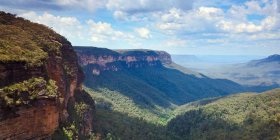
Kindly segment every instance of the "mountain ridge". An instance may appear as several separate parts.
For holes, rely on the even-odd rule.
[[[88,86],[97,88],[100,83],[104,86],[108,83],[115,84],[107,80],[109,78],[108,76],[117,78],[118,74],[124,77],[136,79],[141,83],[154,88],[153,90],[160,90],[155,93],[159,93],[165,96],[171,96],[171,93],[177,96],[183,96],[177,99],[183,100],[181,102],[182,104],[184,100],[192,100],[199,96],[206,96],[210,97],[211,94],[204,94],[198,90],[206,89],[204,86],[208,87],[210,92],[216,96],[245,91],[245,88],[231,81],[223,79],[212,79],[206,76],[187,69],[180,66],[172,62],[171,56],[167,53],[163,51],[143,50],[117,50],[122,54],[118,54],[114,51],[102,48],[79,47],[75,47],[78,56],[79,62],[82,66],[86,75],[85,85]],[[174,87],[173,91],[164,87],[168,85]],[[117,90],[122,84],[117,84],[114,90]],[[156,78],[159,78],[157,83],[153,77]],[[159,84],[168,84],[164,86],[159,86]],[[188,95],[188,99],[182,95]],[[121,79],[118,78],[118,80],[125,82]],[[177,95],[174,91],[178,91]],[[95,53],[90,54],[91,51]],[[95,52],[101,52],[98,54]],[[102,52],[107,51],[109,52]]]
[[[280,55],[278,54],[273,54],[275,55],[271,55],[265,58],[257,60],[253,60],[249,62],[248,61],[248,65],[253,66],[259,66],[263,64],[269,63],[273,63],[274,62],[279,64],[280,62]]]

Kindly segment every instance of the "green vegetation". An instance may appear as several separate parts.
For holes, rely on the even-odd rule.
[[[82,91],[76,90],[74,95],[75,101],[70,99],[67,106],[67,110],[69,114],[68,121],[61,124],[60,125],[60,126],[53,135],[51,139],[58,140],[75,140],[80,139],[78,140],[92,139],[96,138],[96,134],[95,136],[94,133],[90,132],[85,132],[85,128],[88,128],[89,123],[93,123],[94,129],[96,126],[96,124],[92,122],[94,121],[92,120],[88,120],[90,115],[92,115],[95,119],[95,114],[93,109],[95,108],[94,104],[94,100],[91,97],[86,91]]]
[[[176,117],[169,122],[167,126],[168,131],[176,135],[180,136],[184,139],[280,139],[280,126],[279,122],[280,108],[280,89],[275,90],[270,91],[260,94],[256,94],[248,93],[232,95],[227,97],[207,100],[200,102],[191,103],[180,107],[175,111]]]
[[[112,91],[108,89],[93,90],[88,88],[85,88],[95,101],[96,103],[96,110],[95,133],[100,133],[104,139],[109,132],[114,139],[149,139],[164,140],[201,139],[253,139],[277,139],[280,135],[280,89],[274,90],[259,94],[251,93],[246,93],[231,95],[226,97],[222,97],[205,99],[193,102],[177,107],[170,109],[163,114],[157,114],[138,105],[130,98],[121,94],[117,91]]]
[[[115,72],[105,71],[98,76],[89,76],[90,71],[86,71],[85,90],[90,93],[96,104],[96,133],[101,133],[104,139],[109,132],[115,139],[179,139],[216,139],[235,138],[246,139],[251,138],[255,139],[260,137],[258,136],[254,137],[264,126],[268,128],[261,134],[263,138],[274,138],[277,133],[276,124],[277,114],[280,110],[279,99],[279,90],[272,91],[258,95],[251,93],[238,94],[226,97],[220,97],[229,93],[228,91],[234,92],[240,90],[238,85],[226,80],[214,80],[201,75],[197,77],[194,75],[188,75],[186,71],[181,72],[177,70],[175,65],[171,69],[160,67],[150,67],[134,69],[125,69]],[[182,103],[206,97],[210,98],[201,100],[177,107]],[[186,100],[185,96],[192,98]],[[265,109],[271,110],[268,113]],[[248,125],[253,122],[254,125]],[[250,134],[251,130],[254,133]]]
[[[29,104],[30,102],[39,98],[45,97],[46,98],[56,98],[58,94],[57,91],[57,86],[55,85],[55,81],[51,80],[48,81],[48,82],[44,79],[40,77],[38,78],[32,78],[28,80],[8,86],[4,87],[5,88],[0,89],[0,101],[1,107],[10,107],[17,106],[25,104]]]
[[[96,110],[95,116],[96,118],[94,123],[95,127],[95,133],[100,134],[102,138],[107,139],[109,135],[113,140],[122,139],[135,139],[133,140],[142,139],[147,139],[151,140],[156,139],[172,139],[175,137],[171,135],[167,135],[165,126],[170,116],[172,110],[167,108],[167,109],[158,106],[157,109],[144,108],[135,103],[132,99],[128,97],[123,95],[117,91],[114,91],[107,89],[92,90],[92,89],[84,87],[84,88],[92,97],[95,100]]]
[[[94,91],[88,88],[85,88],[88,93],[91,93],[92,96],[95,101],[96,105],[96,107],[102,109],[110,111],[114,111],[124,113],[130,117],[139,118],[139,119],[143,119],[148,122],[156,124],[165,124],[166,122],[170,116],[169,115],[171,111],[172,110],[167,108],[165,109],[163,108],[158,106],[152,109],[146,108],[144,108],[138,105],[131,99],[127,97],[116,91],[112,91],[108,89],[99,89],[98,91]]]
[[[85,86],[93,89],[98,91],[100,89],[108,89],[112,91],[117,91],[121,94],[130,98],[137,104],[145,108],[152,109],[157,108],[158,106],[166,108],[171,108],[175,105],[179,105],[199,99],[211,97],[228,95],[228,94],[241,92],[245,90],[242,86],[227,80],[217,79],[213,79],[206,77],[198,77],[194,75],[184,73],[175,69],[170,69],[163,66],[153,67],[149,67],[133,69],[128,69],[124,68],[121,70],[116,72],[114,71],[106,71],[102,72],[99,76],[93,76],[90,66],[85,66],[84,69],[86,77],[85,82]]]
[[[117,52],[121,53],[122,56],[133,56],[137,57],[152,56],[158,56],[157,52],[155,51],[147,50],[141,49],[143,50],[139,49],[136,49],[138,50],[117,50]]]
[[[89,71],[86,71],[85,90],[90,93],[96,104],[96,128],[95,133],[100,133],[104,139],[109,132],[114,139],[170,139],[174,140],[187,139],[264,139],[275,139],[279,136],[280,90],[275,90],[260,94],[250,93],[237,94],[226,97],[221,96],[228,94],[229,89],[231,92],[238,91],[239,86],[226,80],[214,80],[201,75],[197,77],[194,75],[187,75],[185,71],[181,72],[176,70],[174,65],[172,70],[164,67],[152,67],[133,69],[125,69],[115,72],[105,71],[98,76],[89,76]],[[205,99],[179,106],[181,103],[206,97],[210,97]],[[184,100],[183,96],[186,96],[192,99]],[[186,95],[184,91],[189,91]],[[191,94],[196,92],[195,96]]]
[[[0,41],[0,61],[5,62],[15,61],[26,62],[30,66],[38,66],[43,64],[44,60],[48,58],[48,53],[52,53],[56,55],[61,55],[59,50],[62,45],[61,43],[66,42],[66,39],[59,35],[49,28],[45,26],[31,22],[22,18],[17,17],[14,15],[3,12],[0,11],[0,31],[1,29],[0,36],[1,36]]]
[[[131,106],[124,102],[126,100],[130,100],[125,97],[119,97],[117,95],[114,102],[113,100],[107,98],[114,98],[103,94],[109,94],[104,91],[100,93],[91,91],[90,92],[96,101],[96,115],[98,121],[96,123],[98,129],[97,132],[101,132],[104,136],[108,133],[111,133],[115,138],[126,139],[218,139],[279,139],[280,125],[280,90],[278,89],[259,94],[249,93],[237,94],[222,98],[216,98],[206,99],[190,103],[179,107],[174,110],[173,113],[169,112],[170,120],[165,122],[168,124],[159,124],[157,121],[153,122],[152,116],[145,116],[147,112],[142,112],[143,116],[138,114],[137,110],[130,110],[130,108],[135,108],[135,106]],[[121,100],[118,103],[116,100]]]
[[[172,128],[177,125],[172,125],[174,121],[183,114],[189,112],[195,112],[188,118],[197,118],[200,122],[202,117],[195,117],[201,113],[196,111],[198,107],[220,100],[224,100],[222,96],[246,90],[245,88],[237,84],[227,80],[217,79],[211,79],[203,75],[192,73],[182,68],[178,69],[177,65],[171,65],[167,67],[163,66],[159,66],[139,68],[127,68],[121,63],[116,63],[120,69],[119,71],[104,71],[99,75],[92,75],[92,65],[84,66],[84,71],[86,76],[84,89],[92,96],[96,103],[96,120],[94,134],[100,134],[104,139],[109,132],[114,139],[176,139],[186,139],[189,135],[178,134],[180,132],[184,133],[185,129],[180,130]],[[208,125],[206,118],[204,123],[211,129],[211,125],[218,126],[223,124],[227,124],[226,121],[220,122],[216,121]],[[183,104],[200,99],[205,99],[185,105]],[[177,124],[184,126],[184,121],[180,120]],[[203,138],[196,135],[192,138]],[[219,114],[227,113],[220,110]],[[239,116],[231,116],[234,118],[239,118]],[[219,132],[222,130],[218,129],[214,132]],[[215,111],[218,106],[211,110]],[[196,124],[186,125],[189,127]],[[229,126],[227,130],[231,129],[232,126]],[[222,105],[225,108],[229,105]],[[204,128],[199,128],[199,130],[204,130]],[[204,138],[208,138],[206,134]],[[235,115],[236,112],[230,115]],[[235,100],[242,101],[240,99]],[[239,110],[241,113],[243,110]]]
[[[118,57],[119,55],[119,53],[109,49],[105,48],[89,47],[76,46],[74,47],[76,51],[86,55],[92,55],[97,57],[102,56],[111,56]]]

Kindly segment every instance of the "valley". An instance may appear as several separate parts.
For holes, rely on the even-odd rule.
[[[272,115],[267,121],[265,117],[259,118],[263,121],[268,122],[276,119],[279,114],[279,96],[279,90],[276,90],[261,94],[253,93],[233,94],[248,91],[255,91],[261,89],[257,87],[253,87],[243,86],[228,80],[222,79],[213,79],[206,76],[183,67],[174,63],[169,55],[165,53],[164,62],[156,51],[148,50],[125,50],[125,54],[119,50],[110,50],[102,48],[88,47],[75,47],[78,57],[86,76],[84,83],[84,88],[92,97],[95,101],[96,105],[97,117],[98,132],[105,136],[109,135],[116,139],[197,139],[209,138],[214,139],[223,139],[223,137],[246,139],[245,134],[238,132],[245,127],[250,130],[254,127],[257,134],[261,127],[250,126],[253,124],[247,124],[243,127],[243,122],[258,109],[258,101],[267,100],[266,104],[273,103],[271,111],[267,113],[256,111],[262,115]],[[200,132],[204,128],[200,128],[200,118],[206,119],[201,125],[205,125],[206,129],[208,126],[217,125],[209,130],[209,134]],[[199,111],[205,108],[211,108],[212,112],[210,116],[199,116],[203,113],[191,113]],[[252,102],[249,107],[247,112],[240,114],[232,111],[240,111],[242,112],[248,101]],[[225,126],[223,123],[233,124],[231,118],[227,119],[230,115],[233,119],[240,118],[239,122],[230,126]],[[235,133],[229,133],[228,127],[239,127]],[[279,130],[270,132],[271,137],[276,138]],[[225,122],[212,121],[211,117],[218,117]],[[277,122],[273,122],[273,127],[277,128]],[[184,128],[188,123],[192,123],[188,128]],[[91,53],[89,52],[103,52],[101,53]],[[191,118],[197,118],[197,122]],[[217,105],[212,108],[212,104]],[[222,114],[219,110],[224,111]],[[221,132],[220,135],[215,133]]]

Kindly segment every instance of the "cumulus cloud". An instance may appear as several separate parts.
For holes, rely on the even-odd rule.
[[[235,24],[231,22],[227,21],[222,21],[218,23],[217,26],[218,27],[223,30],[228,32],[239,33],[247,32],[249,33],[261,31],[263,30],[263,27],[260,25],[256,25],[252,23],[239,23]]]
[[[241,5],[234,5],[228,9],[229,10],[213,7],[206,7],[202,6],[188,11],[183,11],[180,9],[175,8],[171,9],[167,12],[162,12],[157,15],[158,19],[155,25],[158,29],[162,30],[164,33],[173,34],[179,34],[205,32],[218,32],[223,31],[231,33],[252,33],[256,32],[273,30],[279,27],[279,13],[275,13],[276,9],[275,7],[276,3],[269,1],[265,2],[255,1],[248,1]],[[247,16],[255,16],[264,17],[263,19],[249,20]]]
[[[89,40],[93,43],[104,43],[113,41],[124,40],[128,41],[129,40],[133,39],[134,37],[133,35],[129,33],[125,33],[121,31],[113,29],[112,25],[110,23],[102,22],[96,22],[92,20],[87,20],[85,25],[77,19],[78,18],[72,17],[56,16],[46,12],[41,15],[39,15],[35,12],[27,12],[20,15],[19,16],[26,18],[34,22],[35,22],[46,25],[53,29],[70,40],[74,40],[89,41]]]
[[[148,46],[156,45],[156,43],[174,47],[185,46],[189,46],[220,45],[220,44],[232,46],[237,44],[231,42],[248,43],[252,43],[261,40],[277,40],[280,32],[280,21],[279,0],[248,0],[244,1],[224,0],[217,0],[213,1],[205,0],[139,0],[68,0],[16,0],[10,1],[4,0],[0,0],[0,9],[11,9],[10,11],[14,12],[33,21],[47,25],[53,28],[54,30],[72,40],[82,39],[89,40],[93,43],[103,47],[107,42],[107,46],[120,42],[119,47],[124,43],[136,46]],[[67,16],[57,16],[50,14],[54,10],[74,10],[66,14],[81,12],[86,16],[81,18],[84,21],[78,21],[79,17]],[[103,9],[93,14],[99,14],[102,16],[106,15],[105,21],[98,21],[101,17],[90,20],[85,20],[85,18],[91,18],[87,12],[94,11],[99,8]],[[116,26],[123,23],[128,26]],[[34,12],[26,12],[28,10],[33,10]],[[18,9],[23,11],[16,12]],[[151,30],[152,28],[153,34],[151,35]],[[146,42],[142,41],[147,38]],[[43,14],[35,14],[42,12]],[[148,38],[153,37],[153,40]]]
[[[151,34],[149,29],[145,28],[136,28],[135,31],[141,38],[145,38],[146,39],[151,38]]]
[[[122,19],[136,21],[143,20],[143,16],[145,21],[148,16],[149,19],[152,12],[153,13],[164,11],[173,8],[175,8],[183,10],[188,10],[192,9],[192,6],[194,1],[192,0],[187,0],[189,1],[183,0],[136,0],[132,1],[122,0],[108,0],[107,4],[106,5],[107,9],[108,9],[114,12],[114,17],[117,19]]]
[[[46,12],[41,15],[36,14],[38,13],[32,12],[25,12],[27,13],[23,13],[20,15],[19,16],[26,18],[34,22],[35,22],[49,26],[49,27],[54,29],[54,30],[68,38],[73,38],[82,37],[83,35],[82,30],[84,30],[80,22],[77,18],[73,17],[68,17],[56,16]]]
[[[134,36],[128,33],[126,33],[116,30],[112,28],[111,24],[104,22],[96,22],[92,20],[88,20],[87,23],[89,25],[89,29],[91,36],[91,40],[94,42],[108,42],[112,40],[122,40],[120,39],[126,40],[130,40],[134,38]]]
[[[159,21],[158,19],[156,26],[156,27],[162,30],[166,33],[171,34],[181,33],[188,32],[199,32],[211,29],[215,29],[215,27],[214,23],[222,19],[224,14],[223,10],[218,8],[210,7],[199,7],[199,8],[188,11],[184,11],[175,8],[171,9],[167,12],[162,13],[158,14]]]

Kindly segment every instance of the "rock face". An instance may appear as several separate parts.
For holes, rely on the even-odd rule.
[[[17,116],[0,121],[0,135],[1,139],[13,139],[17,140],[24,139],[40,139],[45,138],[50,136],[58,126],[59,111],[57,107],[57,106],[53,100],[40,100],[35,103],[32,107],[19,107],[17,113],[16,111]]]
[[[67,109],[68,103],[70,100],[75,102],[74,93],[82,90],[83,73],[78,64],[77,57],[70,42],[47,27],[39,24],[31,23],[31,22],[4,12],[0,12],[0,85],[0,89],[9,89],[9,86],[33,78],[40,77],[46,80],[54,80],[57,87],[57,93],[56,97],[46,97],[42,99],[37,97],[33,97],[34,94],[43,94],[34,92],[31,97],[31,92],[28,96],[28,89],[27,92],[24,86],[22,90],[15,89],[13,92],[20,96],[18,98],[29,98],[33,100],[19,105],[20,100],[9,96],[14,94],[3,96],[5,95],[0,95],[0,114],[13,114],[13,115],[0,118],[0,139],[39,139],[48,137],[56,130],[60,123],[66,122],[69,115]],[[93,127],[89,126],[89,130]],[[12,99],[13,102],[7,99]]]
[[[6,63],[0,62],[0,88],[16,82],[19,82],[28,79],[32,78],[33,76],[38,77],[46,77],[47,75],[47,73],[45,72],[43,67],[35,67],[29,68],[27,71],[26,64],[27,63],[21,62],[12,62]]]
[[[115,50],[115,51],[103,48],[89,47],[75,47],[75,51],[77,52],[79,63],[83,66],[89,66],[88,70],[92,71],[93,75],[98,75],[103,71],[109,70],[113,71],[117,71],[121,69],[123,68],[121,67],[132,68],[137,68],[151,66],[160,66],[166,64],[170,64],[172,63],[171,56],[167,53],[163,51],[141,50]]]

